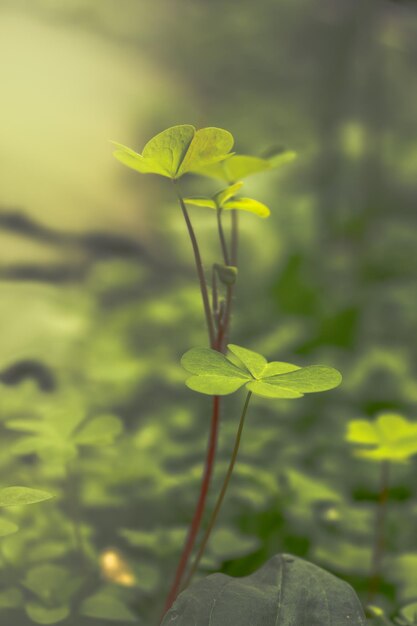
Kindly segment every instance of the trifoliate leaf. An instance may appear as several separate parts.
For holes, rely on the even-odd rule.
[[[349,423],[346,435],[346,441],[362,446],[354,452],[359,456],[377,461],[384,461],[405,462],[417,453],[417,423],[408,420],[400,415],[392,413],[382,413],[373,423],[365,420],[353,420]]]
[[[223,129],[210,127],[197,130],[192,125],[178,125],[165,130],[154,137],[145,145],[142,154],[137,153],[128,147],[116,143],[117,148],[113,155],[125,165],[142,173],[154,173],[173,179],[179,178],[192,169],[205,166],[227,158],[234,143],[233,136],[227,131]]]
[[[53,496],[46,492],[25,487],[19,487],[8,487],[0,490],[0,507],[17,506],[38,503],[52,498]]]
[[[194,348],[185,353],[181,361],[184,368],[193,375],[186,380],[186,385],[193,390],[210,395],[227,395],[246,385],[247,390],[261,397],[280,398],[298,398],[307,393],[326,391],[338,386],[342,378],[339,372],[333,368],[322,366],[299,367],[289,363],[275,362],[268,363],[262,355],[230,343],[228,347],[231,355],[225,356],[214,350],[207,348]]]

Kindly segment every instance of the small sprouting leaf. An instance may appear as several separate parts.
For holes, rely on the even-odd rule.
[[[233,285],[236,281],[238,271],[237,267],[219,264],[214,264],[214,267],[218,275],[221,282],[226,285]]]
[[[219,163],[207,165],[192,170],[194,173],[222,180],[229,183],[234,183],[255,174],[277,168],[286,163],[290,162],[296,158],[296,153],[292,151],[283,151],[269,158],[263,158],[246,155],[235,154],[226,160]]]
[[[18,526],[12,522],[3,518],[0,518],[0,537],[3,537],[8,535],[13,534],[19,530]]]
[[[47,492],[25,487],[20,487],[17,486],[13,487],[8,487],[0,490],[0,507],[18,506],[32,504],[44,501],[53,498],[51,494]]]
[[[340,373],[333,368],[319,365],[300,367],[288,363],[278,362],[268,363],[262,355],[233,344],[227,347],[232,354],[225,356],[214,350],[207,348],[194,348],[185,353],[181,361],[184,368],[193,375],[186,380],[186,385],[193,390],[210,395],[226,395],[232,393],[245,385],[247,390],[259,396],[269,398],[300,398],[306,393],[313,393],[325,391],[335,388],[341,383],[342,378]]]
[[[365,617],[359,600],[350,585],[318,567],[299,558],[288,555],[277,555],[256,572],[247,577],[235,578],[222,574],[214,574],[195,584],[181,594],[163,619],[162,626],[210,626],[214,625],[241,626],[297,626],[303,624],[313,626],[365,626]]]
[[[188,197],[184,199],[185,203],[193,206],[209,208],[217,210],[216,209],[218,208],[216,202],[212,198],[204,197]]]
[[[233,137],[227,130],[212,127],[196,130],[192,125],[179,125],[166,129],[148,141],[140,155],[128,147],[116,143],[117,148],[113,155],[125,165],[142,173],[152,173],[173,179],[179,178],[192,169],[214,163],[227,158],[234,143]]]
[[[349,423],[346,435],[346,440],[360,446],[355,452],[358,456],[377,461],[384,461],[405,462],[417,453],[417,423],[408,420],[400,415],[392,413],[382,413],[373,423],[366,420],[353,420]]]
[[[67,618],[70,612],[69,606],[65,605],[58,607],[49,608],[37,603],[32,602],[25,605],[26,612],[30,619],[36,623],[45,625],[54,624],[62,621]]]
[[[215,195],[216,203],[218,206],[222,207],[226,201],[234,197],[244,184],[241,181],[229,186],[225,189],[219,192]]]
[[[139,621],[138,620],[137,616],[119,599],[110,595],[103,590],[96,593],[85,599],[81,606],[80,611],[82,615],[102,620],[118,621],[131,623]]]
[[[254,199],[250,198],[235,198],[229,200],[225,202],[222,208],[225,210],[241,210],[249,212],[254,214],[260,217],[265,218],[270,215],[270,209],[264,204]]]
[[[188,197],[184,199],[185,203],[194,206],[210,208],[216,210],[241,210],[252,213],[260,217],[265,218],[270,215],[270,209],[264,204],[254,199],[244,197],[238,198],[234,197],[241,187],[243,183],[239,182],[217,193],[212,198],[204,197]]]

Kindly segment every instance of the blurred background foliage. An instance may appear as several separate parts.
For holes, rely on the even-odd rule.
[[[210,411],[209,401],[185,389],[179,358],[189,347],[206,343],[201,305],[184,224],[168,183],[126,170],[111,157],[110,138],[141,149],[147,138],[176,123],[221,126],[235,134],[237,151],[261,155],[281,145],[298,151],[299,159],[276,172],[261,174],[245,183],[245,193],[267,203],[273,212],[267,223],[247,214],[241,218],[240,266],[232,339],[273,359],[333,365],[344,373],[344,385],[334,392],[292,403],[254,400],[231,489],[204,563],[204,570],[245,576],[279,550],[304,556],[349,581],[365,601],[378,482],[378,465],[354,457],[344,438],[349,419],[373,418],[381,410],[399,411],[411,419],[417,418],[417,243],[415,213],[417,182],[416,107],[417,15],[415,2],[379,0],[273,0],[229,2],[192,0],[100,0],[0,0],[1,113],[0,271],[1,485],[21,484],[54,492],[55,500],[22,509],[9,509],[4,519],[18,522],[21,531],[0,540],[0,622],[26,626],[35,622],[87,626],[99,623],[154,622],[159,614],[198,491]],[[417,597],[415,462],[393,467],[383,579],[377,603],[391,612]],[[215,486],[223,476],[237,424],[240,397],[224,400]],[[191,209],[208,266],[219,259],[213,212]],[[216,192],[215,182],[191,177],[181,184],[188,195]]]

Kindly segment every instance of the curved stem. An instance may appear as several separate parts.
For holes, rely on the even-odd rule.
[[[200,251],[194,230],[183,199],[180,193],[177,190],[177,195],[187,227],[193,249],[196,267],[199,280],[205,315],[209,338],[211,348],[215,348],[215,333],[212,313],[210,305],[207,286]]]
[[[187,537],[171,588],[166,600],[164,608],[164,614],[171,606],[178,594],[183,576],[190,556],[194,546],[195,540],[199,530],[202,517],[205,508],[205,504],[213,470],[218,434],[220,399],[218,396],[213,396],[213,410],[211,424],[211,429],[206,460],[204,473],[199,498],[197,504]]]
[[[184,587],[188,586],[192,579],[197,569],[203,555],[211,534],[216,522],[233,472],[239,449],[245,419],[252,392],[248,392],[241,415],[239,425],[231,458],[227,472],[213,511],[199,549],[189,573],[184,584]]]
[[[381,465],[379,496],[375,519],[375,527],[374,542],[372,556],[371,573],[369,583],[367,600],[370,604],[378,591],[380,579],[380,574],[385,545],[385,522],[388,498],[389,494],[389,480],[390,466],[389,461],[383,461]]]

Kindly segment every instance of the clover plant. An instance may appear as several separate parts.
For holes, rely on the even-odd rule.
[[[390,466],[396,463],[403,464],[408,462],[417,452],[417,425],[398,413],[382,413],[372,422],[365,420],[351,420],[348,425],[346,436],[346,440],[355,446],[354,452],[357,456],[380,464],[380,480],[378,502],[375,519],[374,538],[368,593],[368,600],[372,601],[378,590],[385,545],[385,522],[389,493],[389,486]]]
[[[182,365],[191,375],[186,382],[188,388],[212,397],[212,409],[211,424],[201,488],[187,537],[164,608],[164,613],[171,607],[181,588],[189,584],[203,554],[221,507],[235,465],[247,409],[252,395],[273,399],[299,399],[305,394],[330,390],[341,383],[341,375],[336,369],[320,365],[302,367],[279,361],[268,362],[262,355],[237,345],[228,343],[235,283],[238,276],[238,213],[244,211],[266,219],[270,214],[270,209],[259,200],[239,195],[243,184],[242,179],[254,174],[270,170],[294,159],[295,153],[288,151],[266,158],[231,153],[235,141],[228,131],[217,128],[205,128],[197,130],[192,125],[178,125],[163,131],[147,142],[141,153],[117,143],[114,155],[121,163],[143,174],[157,174],[172,181],[187,228],[194,255],[208,334],[208,347],[193,348],[182,356]],[[227,473],[192,566],[189,563],[201,525],[215,460],[221,397],[235,392],[244,387],[247,392]],[[186,206],[212,209],[216,214],[216,222],[222,258],[212,263],[210,286],[203,262],[197,237]],[[188,173],[219,179],[227,185],[211,196],[183,197],[176,181]],[[231,219],[228,234],[223,223],[224,213],[230,213]]]

